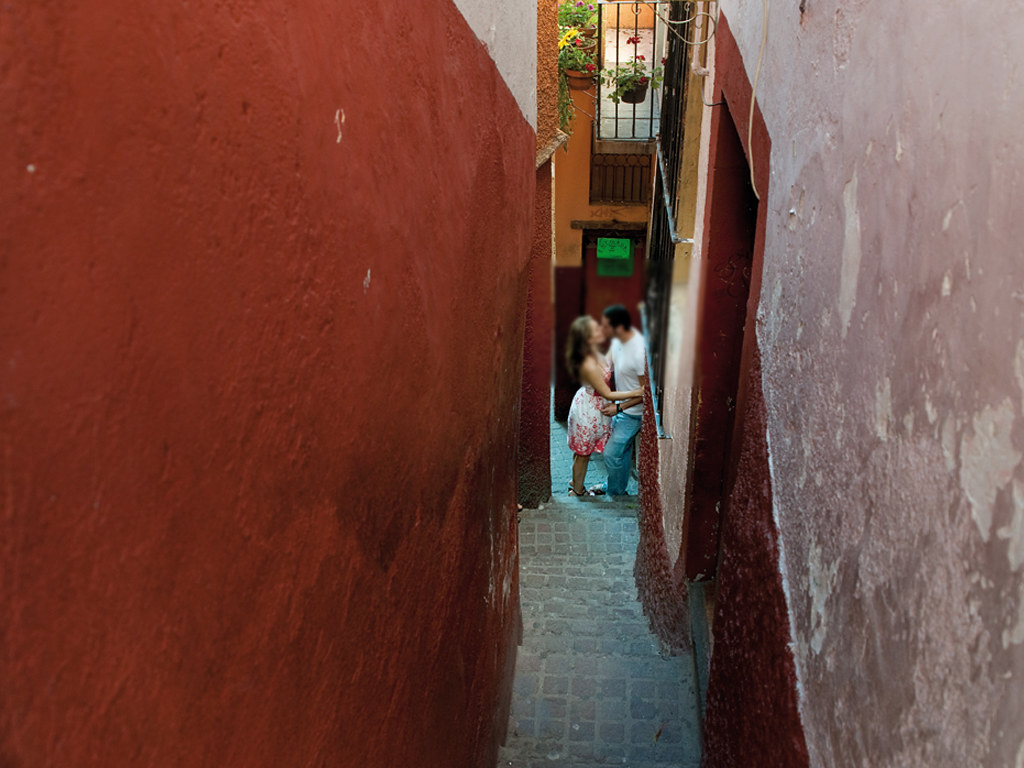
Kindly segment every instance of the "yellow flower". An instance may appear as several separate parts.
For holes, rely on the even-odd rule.
[[[570,28],[558,42],[558,48],[561,50],[580,34],[578,29]]]

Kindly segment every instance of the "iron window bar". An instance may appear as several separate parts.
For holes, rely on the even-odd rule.
[[[671,0],[653,0],[649,2],[621,2],[614,0],[598,0],[598,22],[599,56],[604,67],[621,66],[641,54],[650,68],[659,66],[658,48],[665,48],[665,26],[660,20],[660,14],[653,13],[650,27],[643,28],[645,38],[649,28],[650,40],[639,41],[641,34],[640,17],[643,5],[652,8],[660,4],[668,4]],[[657,134],[661,113],[661,101],[657,89],[650,88],[643,102],[626,106],[619,102],[612,102],[606,93],[607,89],[603,79],[599,77],[596,104],[596,139],[603,140],[650,142]],[[610,52],[606,33],[614,29],[614,47]],[[622,59],[624,45],[633,45],[633,55]],[[623,42],[624,33],[635,42]],[[646,116],[641,113],[644,106],[649,110]],[[613,61],[607,55],[613,52]],[[610,12],[613,7],[614,17]]]
[[[632,41],[640,37],[640,16],[643,8],[648,8],[653,16],[650,45],[643,43],[645,59],[649,56],[651,69],[659,65],[658,49],[662,48],[667,58],[670,48],[668,41],[674,38],[677,43],[687,47],[705,45],[717,33],[717,20],[714,14],[704,11],[697,11],[697,2],[686,2],[686,13],[678,14],[679,0],[597,0],[599,53],[601,63],[607,66],[606,20],[611,21],[610,8],[615,7],[614,22],[614,40],[614,65],[622,66],[622,29],[629,30],[629,18],[623,23],[623,13],[632,14]],[[633,104],[628,115],[621,114],[627,109],[618,102],[606,103],[605,83],[599,77],[595,112],[596,138],[600,140],[651,141],[658,135],[663,116],[665,95],[654,88],[650,88],[647,98],[639,104]],[[693,23],[703,17],[708,19],[708,27],[701,39],[688,40],[691,29],[696,36],[700,27]],[[648,115],[638,115],[638,109],[648,104]],[[633,56],[638,55],[641,42],[633,43]],[[660,11],[665,5],[671,8],[668,18]],[[610,110],[611,129],[605,128]],[[621,123],[628,121],[628,135]],[[685,47],[678,53],[684,56]]]
[[[648,375],[650,379],[649,384],[651,391],[657,438],[672,440],[672,435],[665,430],[663,422],[663,410],[660,404],[662,392],[660,386],[656,386],[653,376],[652,357],[652,350],[650,342],[650,325],[646,305],[641,306],[641,319],[648,363]]]
[[[644,308],[645,337],[649,346],[648,353],[650,380],[659,434],[666,436],[664,425],[666,403],[664,386],[668,351],[667,343],[671,313],[675,252],[680,244],[692,244],[693,239],[680,236],[677,226],[677,194],[685,128],[684,115],[688,89],[688,50],[684,40],[693,33],[685,24],[697,24],[692,3],[675,0],[669,7],[669,20],[685,22],[679,29],[685,34],[670,36],[667,41],[669,51],[662,96],[661,128],[654,153],[658,159],[653,170],[654,189],[646,270],[647,280]]]

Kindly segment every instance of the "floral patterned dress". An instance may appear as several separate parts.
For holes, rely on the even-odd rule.
[[[575,393],[568,416],[568,447],[577,455],[589,455],[595,452],[602,452],[611,434],[612,419],[599,411],[608,402],[591,387],[583,386]],[[606,359],[600,356],[598,360],[601,366],[605,383],[610,384],[612,372],[610,365]]]

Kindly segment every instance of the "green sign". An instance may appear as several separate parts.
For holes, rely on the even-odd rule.
[[[597,238],[597,257],[600,259],[631,259],[632,255],[632,241],[627,238]]]
[[[634,268],[633,257],[633,244],[631,239],[625,238],[597,238],[597,275],[609,277],[632,277]]]

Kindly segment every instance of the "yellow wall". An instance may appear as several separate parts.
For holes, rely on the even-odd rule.
[[[690,58],[688,94],[683,120],[685,127],[675,214],[677,232],[681,237],[694,239],[697,245],[681,244],[676,247],[664,371],[663,426],[675,439],[661,442],[659,467],[666,538],[670,555],[674,560],[679,554],[681,542],[688,466],[692,400],[696,355],[697,301],[703,209],[707,171],[706,160],[701,161],[701,152],[707,153],[707,122],[711,112],[702,102],[704,90],[707,86],[704,78],[694,73],[694,67],[702,69],[709,59],[712,44],[694,47],[687,53]],[[701,39],[706,35],[703,27],[696,32]]]

